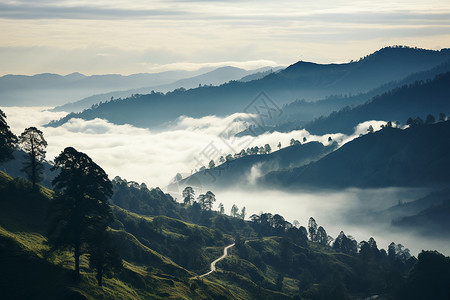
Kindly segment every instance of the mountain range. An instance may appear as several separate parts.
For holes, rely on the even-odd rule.
[[[161,127],[183,115],[193,117],[200,117],[208,115],[216,115],[223,116],[237,112],[250,112],[255,101],[260,101],[256,98],[263,90],[273,105],[281,106],[297,99],[316,100],[335,94],[363,93],[395,80],[401,80],[413,73],[429,70],[448,61],[450,57],[450,50],[445,49],[438,51],[400,47],[388,47],[380,50],[357,61],[348,63],[323,65],[305,62],[298,62],[278,72],[272,73],[260,79],[254,80],[248,82],[234,81],[218,86],[199,87],[187,90],[179,89],[164,94],[160,93],[153,93],[145,95],[136,95],[127,99],[111,101],[76,114],[70,114],[58,121],[53,122],[50,126],[59,126],[73,117],[85,119],[103,118],[113,123],[120,124],[126,123],[141,127]]]
[[[438,75],[450,72],[450,60],[429,70],[412,74],[403,79],[390,82],[365,93],[361,93],[354,95],[332,95],[322,100],[314,101],[297,100],[282,107],[283,114],[280,117],[273,120],[272,125],[267,129],[276,131],[285,132],[297,129],[301,129],[308,125],[311,129],[315,123],[324,122],[323,118],[334,112],[338,112],[342,109],[348,110],[348,108],[352,108],[365,103],[376,97],[397,89],[401,87],[408,86],[416,82],[425,82],[434,79]],[[332,124],[329,129],[336,130],[336,124]],[[344,132],[349,133],[349,127],[346,127]],[[318,132],[325,133],[324,129]],[[377,118],[383,118],[383,116],[377,116]],[[429,90],[431,95],[433,90]]]
[[[90,107],[95,104],[108,101],[114,98],[126,98],[135,94],[148,94],[154,91],[163,92],[163,93],[174,90],[178,88],[183,88],[188,89],[204,85],[218,85],[233,80],[247,81],[251,78],[253,79],[260,78],[280,69],[282,67],[276,67],[274,68],[268,67],[252,70],[246,70],[239,68],[227,66],[229,67],[223,67],[189,78],[185,78],[166,84],[139,88],[121,91],[115,91],[102,94],[93,95],[74,102],[67,103],[63,105],[55,107],[52,111],[79,112]]]
[[[424,120],[430,114],[437,116],[442,113],[447,114],[450,112],[450,72],[437,75],[434,79],[425,81],[417,81],[409,85],[405,85],[376,96],[365,103],[354,107],[346,107],[325,117],[319,118],[303,126],[307,130],[311,133],[315,134],[342,133],[349,134],[353,132],[355,126],[362,122],[369,120],[374,120],[397,121],[402,124],[406,124],[408,118],[415,118],[419,117]]]
[[[138,93],[149,93],[153,90],[167,91],[185,86],[192,87],[202,84],[220,84],[232,80],[236,80],[249,75],[270,69],[269,67],[250,71],[233,67],[224,67],[216,69],[207,67],[194,71],[168,71],[157,73],[143,73],[124,76],[117,74],[95,75],[88,76],[78,73],[74,73],[63,76],[56,74],[47,73],[30,76],[22,75],[7,75],[0,77],[0,105],[7,106],[53,106],[66,104],[86,97],[81,103],[70,106],[64,109],[82,109],[87,108],[96,103],[114,98],[125,97]]]

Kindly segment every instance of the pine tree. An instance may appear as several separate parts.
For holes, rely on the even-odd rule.
[[[191,205],[193,202],[195,198],[195,192],[193,188],[189,186],[186,186],[182,193],[183,199],[184,204],[187,205]]]
[[[22,133],[19,139],[22,148],[26,153],[22,171],[24,171],[28,178],[32,183],[35,188],[36,184],[42,180],[42,176],[44,168],[43,166],[43,162],[45,158],[47,143],[41,131],[35,127],[29,127]]]
[[[233,205],[230,212],[231,217],[239,217],[239,211],[238,207],[234,204]]]
[[[50,209],[51,225],[48,232],[48,240],[52,250],[69,249],[73,249],[75,262],[75,272],[78,278],[80,271],[79,264],[80,256],[88,248],[91,234],[100,227],[106,228],[105,224],[109,224],[113,219],[112,211],[108,201],[113,193],[112,188],[112,184],[107,175],[102,168],[92,161],[90,157],[83,153],[78,151],[71,147],[67,147],[60,155],[55,158],[55,164],[52,170],[59,169],[60,173],[55,178],[52,182],[56,193]]]

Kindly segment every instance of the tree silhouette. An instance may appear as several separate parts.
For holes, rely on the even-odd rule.
[[[246,213],[246,207],[244,207],[246,206],[242,207],[240,215],[241,219],[245,219]]]
[[[231,217],[239,217],[239,211],[238,207],[234,204],[233,205],[230,212]]]
[[[107,175],[102,168],[92,161],[90,157],[83,153],[78,151],[71,147],[68,147],[55,158],[55,164],[52,170],[59,169],[60,173],[55,178],[52,182],[56,192],[55,197],[51,205],[50,210],[51,225],[48,234],[48,239],[52,251],[64,249],[73,249],[75,262],[75,272],[78,278],[80,273],[79,264],[80,255],[83,254],[90,242],[89,238],[96,229],[100,228],[106,228],[105,224],[109,224],[113,218],[111,209],[108,200],[113,195],[112,184]]]
[[[14,158],[12,154],[14,150],[15,146],[17,142],[18,141],[16,136],[10,131],[10,128],[8,124],[7,126],[6,118],[7,118],[4,112],[0,109],[0,163],[1,163],[5,162]]]
[[[215,165],[214,160],[211,160],[208,165],[209,169],[211,169],[215,167]]]
[[[264,151],[266,154],[270,154],[271,150],[272,150],[269,144],[265,144],[264,147]]]
[[[415,125],[414,121],[410,116],[407,120],[406,124],[410,126],[410,127]]]
[[[218,208],[219,208],[219,212],[220,214],[224,214],[224,205],[221,203],[219,203]]]
[[[295,138],[291,138],[290,142],[290,146],[297,145],[301,145],[301,142],[298,140],[293,139]]]
[[[210,191],[209,191],[205,194],[203,194],[199,195],[198,200],[199,204],[201,205],[202,209],[211,210],[212,208],[213,203],[216,201],[215,196],[215,194]]]
[[[335,240],[333,244],[333,248],[337,251],[347,254],[354,255],[357,253],[357,242],[350,237],[346,236],[342,230]]]
[[[328,236],[325,230],[322,226],[318,226],[320,227],[317,230],[315,240],[316,242],[321,244],[323,245],[327,245],[328,241]]]
[[[308,231],[310,238],[311,241],[315,242],[316,240],[316,238],[318,226],[314,218],[312,217],[311,216],[308,222]]]
[[[424,122],[420,117],[416,117],[416,119],[414,121],[415,125],[418,125],[419,126],[424,124]]]
[[[42,161],[43,162],[46,153],[45,148],[47,147],[47,143],[41,131],[35,127],[30,127],[25,129],[23,133],[20,135],[19,140],[22,148],[26,153],[22,171],[24,171],[28,178],[32,183],[35,188],[36,184],[42,180],[43,169],[44,169]]]
[[[193,188],[189,186],[188,186],[183,190],[182,194],[184,201],[183,201],[185,205],[191,205],[193,202],[195,198],[195,192]]]
[[[436,120],[434,116],[432,114],[428,114],[430,115],[427,115],[425,122],[427,124],[434,124]]]

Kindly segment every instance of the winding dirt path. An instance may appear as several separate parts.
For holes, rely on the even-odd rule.
[[[215,271],[216,271],[216,269],[215,264],[226,257],[228,254],[228,249],[236,245],[235,244],[235,243],[229,245],[224,248],[224,251],[222,256],[215,260],[211,263],[211,270],[208,272],[204,274],[199,276],[199,277],[203,277],[208,275]]]

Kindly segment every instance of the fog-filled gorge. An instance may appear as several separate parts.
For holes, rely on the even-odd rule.
[[[314,217],[318,224],[324,227],[328,235],[336,238],[340,231],[352,236],[359,242],[373,237],[377,241],[378,247],[386,249],[391,242],[400,243],[411,250],[411,255],[417,255],[420,251],[435,249],[447,255],[450,255],[450,248],[447,241],[437,237],[428,237],[413,231],[406,231],[392,225],[391,220],[384,218],[376,213],[396,205],[400,202],[405,203],[416,200],[426,195],[429,191],[428,189],[410,188],[351,189],[340,190],[314,189],[293,192],[250,188],[246,190],[239,189],[214,191],[218,203],[222,202],[228,215],[234,203],[240,208],[246,206],[247,218],[254,214],[258,214],[262,212],[278,213],[291,223],[295,220],[299,221],[301,225],[307,227],[309,217]],[[198,194],[207,192],[199,189]]]

